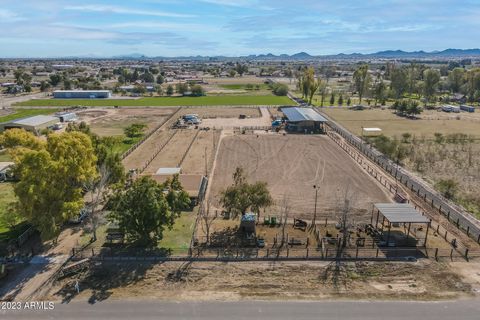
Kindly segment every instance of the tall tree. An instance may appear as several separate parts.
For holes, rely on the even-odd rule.
[[[97,175],[95,164],[96,160],[91,140],[87,135],[79,132],[71,132],[61,134],[49,135],[46,143],[39,148],[24,148],[15,155],[15,175],[21,180],[13,187],[18,200],[17,207],[20,214],[40,230],[43,238],[50,238],[58,234],[62,224],[77,214],[84,204],[82,189],[85,183]]]
[[[449,73],[448,78],[449,87],[453,93],[458,93],[460,90],[463,84],[465,72],[466,71],[462,68],[455,68]]]
[[[368,89],[368,88],[370,81],[370,76],[368,72],[368,66],[367,64],[363,64],[356,69],[353,75],[354,85],[359,97],[359,102],[361,103],[364,95]]]
[[[163,238],[163,232],[167,229],[171,229],[179,213],[177,210],[181,208],[178,204],[176,198],[169,204],[169,196],[172,191],[164,192],[165,185],[159,184],[150,177],[145,176],[136,180],[127,188],[116,193],[111,200],[111,212],[110,219],[118,222],[120,230],[124,233],[129,241],[144,246],[156,246],[159,241]],[[180,192],[184,193],[184,191],[173,191],[176,192]],[[172,188],[171,182],[169,187]]]
[[[391,88],[394,94],[394,98],[396,99],[400,99],[404,95],[408,88],[408,82],[407,75],[404,69],[402,68],[396,68],[392,71],[391,76]]]
[[[221,192],[221,198],[220,200],[225,209],[235,215],[239,214],[243,215],[250,209],[259,215],[261,209],[270,206],[273,202],[266,183],[264,182],[258,182],[251,184],[247,182],[245,174],[242,168],[238,167],[233,175],[234,183]]]
[[[428,69],[424,71],[424,95],[426,99],[427,102],[431,102],[433,99],[435,95],[438,84],[440,80],[440,74],[438,70],[432,69]]]

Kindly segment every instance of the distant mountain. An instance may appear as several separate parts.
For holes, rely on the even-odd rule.
[[[409,52],[401,50],[387,50],[368,54],[356,53],[347,54],[343,53],[331,55],[320,55],[314,56],[305,52],[301,52],[290,55],[286,54],[275,55],[271,53],[266,54],[252,55],[236,57],[217,56],[213,57],[198,56],[194,57],[157,57],[154,59],[177,60],[286,60],[284,61],[292,60],[296,61],[309,60],[336,59],[431,59],[461,59],[469,57],[475,57],[480,58],[480,49],[448,49],[441,51],[431,51],[433,52],[417,51]]]
[[[456,59],[475,58],[480,59],[480,49],[458,49],[450,48],[442,51],[433,51],[429,52],[423,51],[414,51],[410,52],[401,50],[388,50],[365,54],[359,53],[352,53],[348,54],[342,53],[330,55],[311,55],[305,52],[301,52],[290,55],[286,54],[276,55],[272,53],[234,57],[220,56],[192,56],[164,57],[160,56],[152,57],[139,53],[134,53],[110,57],[104,59],[148,60],[174,60],[197,61],[223,61],[227,60],[231,61],[252,60],[250,61],[263,60],[294,61],[321,60],[338,60],[342,59],[347,60],[376,59]],[[60,59],[101,58],[97,56],[93,55],[91,56],[64,57]]]

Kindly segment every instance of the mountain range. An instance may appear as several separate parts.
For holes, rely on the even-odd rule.
[[[433,51],[429,52],[423,51],[414,51],[410,52],[401,50],[389,50],[366,54],[358,53],[345,54],[343,53],[331,55],[311,55],[305,52],[301,52],[291,55],[285,54],[275,55],[270,53],[266,54],[252,55],[235,57],[221,56],[194,56],[172,57],[150,57],[139,53],[135,53],[127,55],[116,56],[111,58],[118,59],[153,59],[176,60],[197,60],[201,61],[216,60],[233,60],[237,59],[244,60],[292,60],[292,61],[332,59],[449,59],[480,58],[480,49],[448,49],[441,51]]]

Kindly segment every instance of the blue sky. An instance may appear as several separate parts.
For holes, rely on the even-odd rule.
[[[325,54],[361,52],[366,53],[389,49],[416,50],[440,50],[448,48],[474,48],[480,46],[480,0],[277,0],[132,0],[128,1],[22,0],[0,0],[0,57],[110,56],[134,53],[140,53],[151,56],[208,55],[224,55],[233,56],[264,53],[291,54],[302,51],[317,55]]]

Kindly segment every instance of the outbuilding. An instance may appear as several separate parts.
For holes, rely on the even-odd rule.
[[[59,99],[100,99],[111,98],[111,91],[109,90],[55,90],[53,93],[53,97]]]
[[[30,117],[17,119],[9,122],[0,123],[0,132],[10,129],[19,128],[33,133],[36,135],[40,135],[42,130],[52,128],[59,122],[59,118],[57,117],[45,115],[39,115]]]
[[[324,124],[329,121],[313,109],[311,108],[289,107],[281,109],[287,119],[287,123],[286,130],[292,132],[306,133],[315,132],[324,132]]]

